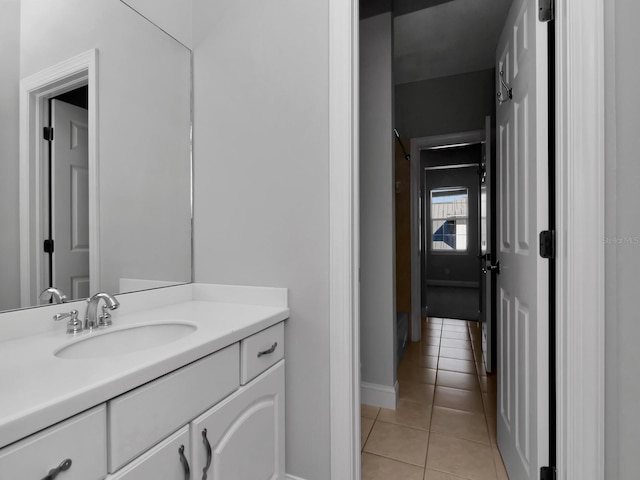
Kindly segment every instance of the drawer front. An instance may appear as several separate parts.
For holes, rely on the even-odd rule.
[[[241,341],[241,384],[244,385],[284,357],[284,321],[253,335]]]
[[[65,460],[70,459],[71,463],[68,469],[60,473],[59,480],[101,480],[106,474],[106,409],[104,404],[46,429],[0,451],[0,479],[30,479],[39,480],[47,476],[49,471],[61,465]]]
[[[281,361],[248,385],[242,387],[232,395],[193,421],[191,425],[192,466],[195,480],[203,479],[205,472],[207,480],[227,480],[284,479],[285,471],[285,425],[284,398],[285,362]]]
[[[189,461],[190,455],[188,426],[187,425],[162,442],[112,475],[108,476],[106,480],[190,480],[190,469]]]
[[[109,442],[108,469],[111,474],[204,411],[239,387],[239,344],[235,344],[112,400],[108,404],[108,420]]]

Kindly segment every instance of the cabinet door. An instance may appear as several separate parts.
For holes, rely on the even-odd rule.
[[[100,480],[106,475],[106,408],[101,405],[46,429],[0,450],[0,479],[5,480],[38,480],[46,477],[50,471],[60,467],[59,480]]]
[[[188,461],[190,455],[188,426],[185,426],[151,449],[115,473],[108,476],[106,480],[191,480],[191,476]]]
[[[192,422],[191,428],[193,480],[207,479],[214,480],[277,480],[283,480],[285,467],[284,444],[284,359],[257,378]]]
[[[108,402],[108,420],[109,442],[108,464],[109,472],[113,473],[154,445],[232,392],[239,386],[239,347],[237,343],[226,348],[115,398]]]

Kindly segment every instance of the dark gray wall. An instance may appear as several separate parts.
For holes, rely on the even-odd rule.
[[[452,169],[429,171],[425,171],[425,207],[426,217],[430,222],[430,216],[427,211],[429,207],[429,192],[434,188],[459,186],[468,188],[469,207],[468,226],[468,247],[466,252],[432,252],[430,248],[431,238],[431,230],[427,234],[425,240],[427,246],[426,263],[426,281],[460,282],[479,282],[478,243],[478,181],[477,168],[457,168]]]
[[[395,85],[395,124],[403,138],[415,138],[427,136],[483,129],[486,115],[490,115],[495,119],[494,69],[486,70],[410,83]]]

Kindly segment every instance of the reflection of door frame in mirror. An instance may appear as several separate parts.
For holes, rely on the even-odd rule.
[[[40,187],[45,181],[41,161],[46,153],[45,142],[41,134],[43,126],[48,125],[47,104],[48,99],[85,85],[89,87],[88,137],[89,145],[88,163],[89,167],[89,257],[91,294],[99,290],[99,223],[98,122],[97,81],[98,51],[94,49],[84,53],[36,73],[20,81],[20,227],[20,294],[22,307],[37,305],[39,292],[43,290],[44,272],[42,249],[45,221],[45,198]]]

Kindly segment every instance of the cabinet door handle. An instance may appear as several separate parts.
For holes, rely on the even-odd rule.
[[[184,445],[180,445],[178,452],[179,451],[180,460],[182,464],[184,471],[185,475],[184,476],[184,480],[189,480],[190,478],[190,469],[188,461],[185,457],[184,454]]]
[[[49,471],[46,477],[45,477],[41,480],[54,480],[58,475],[61,471],[65,471],[69,469],[70,468],[72,464],[72,460],[70,459],[65,459],[59,466]]]
[[[274,352],[277,346],[277,342],[274,342],[272,346],[268,349],[263,351],[258,352],[257,356],[258,358],[264,355],[270,354]]]
[[[207,480],[207,472],[211,464],[212,458],[212,449],[207,437],[207,429],[205,428],[202,432],[203,441],[207,454],[207,458],[205,467],[203,469],[203,473],[202,480]]]

